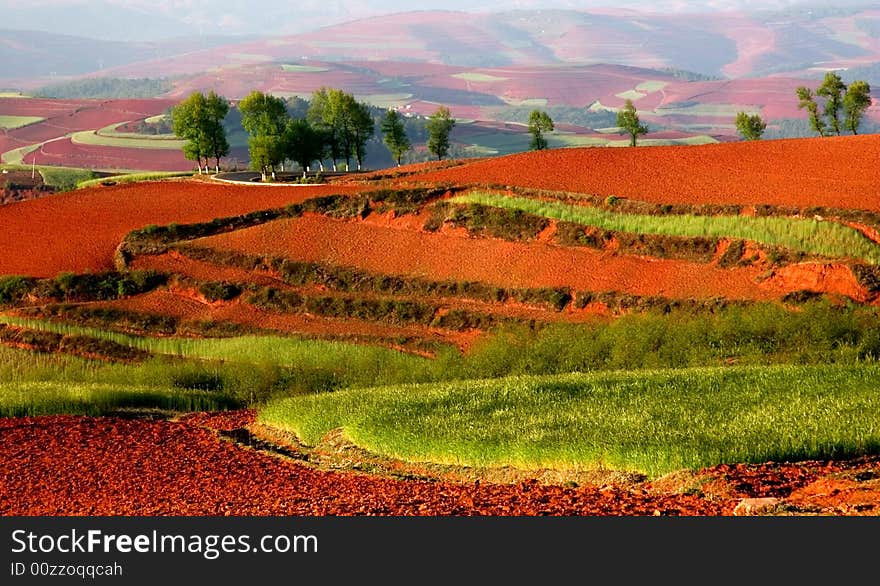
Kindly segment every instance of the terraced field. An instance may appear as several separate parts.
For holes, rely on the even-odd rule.
[[[880,183],[859,169],[880,153],[880,140],[868,137],[642,149],[570,149],[337,178],[327,185],[265,188],[183,178],[105,187],[0,206],[0,369],[0,408],[6,416],[99,415],[154,408],[166,421],[58,418],[21,420],[29,429],[45,421],[41,456],[57,462],[65,482],[80,485],[87,480],[63,462],[64,431],[96,434],[114,444],[123,436],[138,438],[111,467],[96,452],[88,455],[116,487],[134,483],[132,461],[164,444],[201,451],[189,474],[173,468],[175,479],[201,496],[198,503],[162,505],[150,487],[137,502],[83,490],[81,498],[61,498],[57,487],[33,488],[40,478],[25,479],[0,495],[0,510],[11,513],[296,514],[731,514],[752,497],[777,499],[764,513],[872,514],[878,504],[876,486],[839,486],[838,498],[820,505],[808,487],[844,470],[863,478],[877,467],[873,386],[880,349]],[[282,475],[259,485],[260,499],[212,501],[209,487],[236,486],[257,466]],[[306,461],[307,467],[219,442],[218,435]],[[788,487],[743,489],[751,475],[768,474]],[[251,408],[252,412],[179,419],[179,412]],[[782,461],[795,461],[809,473],[798,481]],[[2,473],[14,476],[20,459],[9,453]],[[390,474],[440,479],[438,483],[386,478]],[[357,476],[338,469],[371,469],[376,478]],[[614,494],[607,506],[597,501],[604,485]],[[224,461],[232,462],[226,476],[212,471]],[[818,152],[826,165],[819,174],[812,166]],[[486,488],[469,488],[478,477]]]

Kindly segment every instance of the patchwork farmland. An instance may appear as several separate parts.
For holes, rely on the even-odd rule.
[[[224,184],[205,176],[94,187],[0,206],[0,427],[4,428],[1,514],[79,514],[686,515],[756,514],[756,498],[763,514],[874,515],[880,502],[876,382],[880,343],[880,178],[863,170],[877,164],[880,148],[876,135],[690,146],[613,149],[570,148],[475,160],[458,160],[334,178],[323,185],[271,186]],[[51,464],[52,478],[13,473],[32,456]],[[87,437],[120,446],[119,450],[71,449]],[[99,470],[101,491],[86,470]]]

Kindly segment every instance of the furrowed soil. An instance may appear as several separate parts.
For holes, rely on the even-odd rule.
[[[334,470],[312,463],[310,452],[291,445],[282,450],[286,455],[236,444],[220,435],[250,437],[243,429],[253,425],[253,412],[198,414],[174,420],[115,417],[82,417],[60,416],[0,420],[0,515],[135,515],[158,516],[205,515],[671,515],[800,514],[875,515],[880,498],[880,458],[840,462],[771,463],[759,465],[724,465],[699,471],[673,474],[651,483],[637,477],[612,477],[579,483],[543,483],[534,479],[503,482],[469,480],[464,470],[458,482],[410,474],[367,474],[350,470]],[[250,442],[264,448],[270,443]]]
[[[362,187],[339,185],[280,187],[266,188],[208,183],[200,180],[147,182],[109,187],[100,187],[2,206],[0,212],[0,273],[52,278],[62,271],[79,272],[113,270],[113,255],[117,246],[127,233],[150,224],[189,223],[210,221],[215,218],[239,215],[259,210],[281,207],[321,195],[354,193]]]
[[[506,287],[569,287],[583,291],[615,291],[642,296],[661,296],[683,299],[706,299],[720,296],[730,299],[763,300],[777,297],[779,290],[761,286],[757,281],[763,271],[753,267],[722,269],[712,265],[681,261],[618,255],[585,248],[567,248],[538,242],[526,243],[487,238],[470,238],[457,234],[420,232],[307,214],[300,218],[279,221],[193,241],[197,246],[267,255],[278,255],[302,261],[325,262],[336,265],[356,267],[367,271],[429,278],[435,280],[455,280],[478,281]]]
[[[880,174],[867,170],[876,170],[880,156],[880,134],[812,139],[792,139],[682,147],[554,149],[483,160],[448,169],[413,175],[400,180],[413,182],[514,186],[632,198],[650,202],[676,204],[761,204],[804,207],[819,206],[880,211]]]

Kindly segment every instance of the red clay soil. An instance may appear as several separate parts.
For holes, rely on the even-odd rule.
[[[876,515],[880,509],[880,457],[834,462],[808,462],[723,465],[695,472],[676,473],[652,482],[583,483],[575,487],[529,480],[508,483],[436,481],[372,476],[356,472],[327,471],[302,462],[243,447],[221,438],[217,432],[249,427],[255,419],[252,411],[192,414],[177,421],[59,416],[0,420],[0,515],[204,516],[289,515],[432,515],[560,515],[671,515],[708,516],[738,514],[841,515]]]
[[[315,285],[292,287],[275,274],[261,270],[247,271],[239,268],[217,265],[189,258],[175,251],[160,255],[139,257],[130,263],[129,267],[135,270],[150,270],[187,277],[201,281],[220,281],[253,284],[297,291],[309,294],[331,295],[339,294],[322,285]],[[427,296],[430,303],[437,303],[448,309],[457,309],[524,319],[533,319],[541,321],[587,321],[591,319],[588,312],[576,311],[558,312],[543,306],[531,305],[513,301],[493,302],[457,297]],[[418,295],[392,295],[360,292],[358,298],[425,298]],[[146,300],[148,296],[133,298]],[[413,216],[404,216],[407,220]]]
[[[186,276],[201,281],[222,281],[236,283],[251,283],[262,286],[275,286],[284,285],[283,281],[264,272],[256,271],[250,271],[234,267],[222,266],[190,258],[182,255],[176,251],[172,251],[163,254],[138,257],[129,263],[129,267],[133,270],[153,270],[159,272]]]
[[[128,232],[149,224],[187,223],[208,221],[218,217],[233,216],[259,210],[280,207],[320,195],[357,192],[361,187],[336,185],[324,186],[300,186],[265,188],[191,181],[148,182],[110,187],[98,187],[0,207],[0,274],[16,274],[52,278],[62,271],[81,272],[113,269],[113,251]]]
[[[617,148],[575,148],[538,151],[484,160],[448,169],[408,177],[406,181],[504,185],[625,197],[658,203],[771,205],[804,207],[819,206],[880,211],[880,173],[875,172],[880,164],[880,134],[809,139],[770,140],[695,146]]]
[[[198,426],[199,422],[224,428],[223,418],[205,418],[176,422],[59,416],[0,420],[0,515],[143,515],[147,516],[308,515],[652,515],[656,511],[667,515],[723,513],[725,505],[686,495],[660,496],[617,488],[601,491],[594,487],[564,488],[525,482],[517,485],[487,484],[461,484],[373,477],[356,473],[322,471],[223,441],[214,431]],[[240,417],[232,425],[241,425]]]
[[[569,286],[580,291],[616,291],[643,296],[659,295],[674,298],[704,299],[719,296],[731,299],[771,299],[779,292],[759,285],[755,281],[761,271],[754,268],[721,269],[711,265],[682,261],[621,256],[585,248],[566,248],[543,243],[526,243],[487,238],[468,238],[455,234],[419,232],[361,222],[339,220],[308,214],[300,218],[273,222],[255,227],[198,240],[193,244],[221,249],[246,251],[251,254],[282,255],[296,260],[325,262],[336,265],[351,266],[373,272],[426,277],[435,280],[463,280],[484,282],[506,287],[554,287]]]

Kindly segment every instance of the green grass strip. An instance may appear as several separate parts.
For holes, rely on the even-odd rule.
[[[40,117],[26,116],[0,115],[0,129],[10,130],[19,128],[45,120],[45,118]]]
[[[159,355],[204,360],[224,361],[233,363],[336,372],[346,384],[366,384],[426,380],[431,369],[431,361],[421,357],[378,346],[326,340],[312,340],[279,336],[244,336],[225,338],[159,338],[129,335],[100,329],[36,319],[0,316],[0,323],[66,335],[86,336],[106,340]]]
[[[194,173],[188,170],[187,172],[156,172],[134,173],[122,174],[84,181],[78,183],[76,188],[84,188],[97,186],[105,182],[126,183],[131,183],[141,181],[159,180],[169,178],[190,176]]]
[[[235,406],[230,400],[211,392],[152,386],[138,386],[104,383],[73,383],[62,381],[36,381],[32,382],[0,382],[0,417],[14,417],[62,414],[96,416],[115,410],[127,408],[154,408],[177,411],[221,410]]]
[[[726,462],[755,462],[834,457],[880,451],[880,395],[877,391],[880,366],[818,366],[746,367],[556,375],[395,386],[345,391],[275,400],[260,411],[259,421],[297,433],[303,441],[314,445],[329,431],[339,427],[359,446],[381,454],[416,461],[485,466],[509,465],[523,468],[606,469],[639,471],[654,477],[679,469],[694,469]]]
[[[521,211],[528,214],[610,230],[630,233],[696,237],[738,238],[834,258],[856,258],[880,265],[880,248],[854,229],[834,222],[811,219],[772,217],[676,215],[664,216],[622,214],[598,208],[482,192],[473,192],[450,199],[454,203],[469,203]]]
[[[127,148],[150,149],[162,149],[177,150],[182,149],[186,141],[179,139],[168,139],[150,135],[145,138],[142,136],[136,137],[110,136],[99,134],[91,130],[75,132],[71,135],[71,139],[74,144],[81,144],[95,146],[101,146]]]

